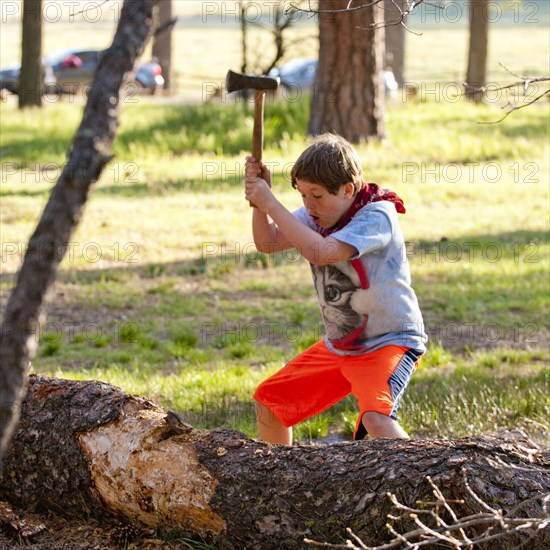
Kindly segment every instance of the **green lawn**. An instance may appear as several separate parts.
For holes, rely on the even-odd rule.
[[[142,101],[124,106],[120,131],[114,149],[116,157],[97,185],[61,270],[32,370],[61,377],[103,379],[177,410],[198,427],[228,426],[255,435],[251,394],[257,384],[323,333],[307,264],[293,253],[267,257],[254,251],[250,229],[250,210],[243,198],[240,175],[250,138],[252,112],[243,115],[243,105],[168,106]],[[429,350],[406,395],[401,410],[403,425],[414,435],[460,436],[520,427],[542,441],[548,429],[549,209],[548,106],[519,110],[498,126],[477,124],[500,116],[497,106],[477,107],[464,103],[418,102],[390,105],[388,112],[389,142],[358,146],[368,178],[396,190],[405,200],[408,212],[400,218],[407,238],[407,252],[430,339]],[[50,105],[40,112],[20,113],[10,103],[0,105],[2,166],[1,199],[2,272],[0,290],[4,304],[27,241],[56,178],[83,107],[68,103]],[[279,102],[268,105],[265,158],[273,168],[276,191],[290,208],[298,206],[301,199],[288,183],[289,166],[306,144],[303,135],[309,112],[306,100],[297,103]],[[350,397],[326,413],[297,427],[297,437],[304,441],[334,432],[350,435],[357,411]]]
[[[180,20],[174,32],[174,72],[178,102],[133,95],[124,101],[121,127],[114,147],[115,159],[98,182],[60,272],[46,323],[41,329],[39,353],[32,366],[35,372],[108,381],[179,411],[198,427],[231,426],[254,435],[251,395],[256,384],[323,334],[307,263],[290,253],[268,258],[254,250],[250,229],[250,209],[243,199],[241,172],[251,139],[252,106],[204,101],[221,83],[228,68],[240,67],[240,35],[230,13],[205,14],[201,2],[175,2]],[[400,219],[407,239],[406,249],[430,339],[429,350],[401,405],[403,425],[415,435],[465,435],[520,427],[542,441],[548,432],[549,290],[549,206],[548,101],[514,113],[501,124],[479,124],[498,120],[507,97],[493,93],[487,107],[471,106],[455,96],[465,70],[467,35],[465,21],[420,24],[419,15],[410,26],[421,34],[407,34],[406,80],[418,93],[414,98],[405,94],[391,101],[387,110],[388,142],[358,146],[368,179],[398,191],[409,211]],[[1,255],[0,296],[4,305],[27,242],[61,169],[84,106],[81,100],[50,101],[41,112],[18,113],[11,101],[0,104],[0,221]],[[508,83],[512,77],[498,62],[521,74],[545,75],[550,51],[545,13],[535,14],[513,2],[503,3],[504,18],[491,25],[488,67],[489,83]],[[309,115],[307,96],[294,101],[270,101],[266,107],[266,159],[273,170],[276,191],[290,208],[300,205],[300,197],[289,185],[289,167],[305,145],[304,133]],[[116,25],[117,4],[102,5],[102,21],[91,21],[96,13],[70,21],[67,13],[44,26],[44,49],[47,53],[70,44],[106,48]],[[303,441],[333,432],[350,434],[357,412],[351,398],[299,427],[297,434]],[[20,18],[14,15],[3,22],[0,66],[19,59]],[[289,33],[289,39],[300,38],[287,57],[316,56],[315,22],[303,22]],[[270,53],[269,34],[254,27],[249,37],[253,50]]]

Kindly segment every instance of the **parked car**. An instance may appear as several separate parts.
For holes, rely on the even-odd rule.
[[[52,53],[42,60],[44,71],[44,93],[75,93],[83,87],[91,83],[100,60],[106,50],[78,49],[67,49]],[[150,62],[142,65],[137,69],[135,76],[135,82],[138,88],[154,93],[157,88],[164,85],[162,70],[159,64],[155,62]],[[6,90],[14,94],[18,94],[20,71],[20,65],[15,65],[0,71],[0,90]]]
[[[311,88],[315,81],[316,72],[318,63],[317,59],[301,58],[289,61],[278,68],[274,68],[269,72],[269,76],[275,77],[279,77],[281,86],[291,89],[298,89],[305,90]]]
[[[281,85],[291,90],[307,90],[314,86],[318,60],[313,58],[302,58],[292,60],[284,64],[280,68],[275,68],[270,71],[269,76],[280,78]],[[392,97],[396,95],[398,89],[398,85],[391,70],[386,70],[384,73],[385,94]]]

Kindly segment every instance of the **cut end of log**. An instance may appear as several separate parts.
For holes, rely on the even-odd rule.
[[[124,406],[121,416],[117,420],[80,434],[78,438],[82,450],[89,462],[92,480],[106,507],[149,526],[173,524],[182,530],[200,534],[205,538],[215,538],[226,530],[226,522],[210,508],[209,502],[219,483],[197,459],[197,452],[192,443],[193,433],[166,437],[171,432],[166,420],[166,411],[160,409],[142,409],[137,402],[131,401]]]

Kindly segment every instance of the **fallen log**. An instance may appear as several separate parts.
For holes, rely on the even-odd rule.
[[[522,503],[521,514],[540,518],[542,511],[541,496],[550,492],[549,453],[523,441],[513,442],[487,437],[453,440],[395,440],[377,439],[323,446],[274,446],[258,442],[232,430],[199,431],[184,422],[182,418],[141,397],[127,395],[116,387],[95,381],[79,382],[31,375],[17,428],[3,463],[0,498],[32,512],[51,510],[69,517],[110,518],[118,515],[148,526],[165,526],[228,549],[303,549],[304,538],[341,543],[347,526],[368,545],[380,544],[392,538],[386,526],[388,513],[396,510],[387,495],[391,493],[405,506],[434,499],[427,475],[450,500],[464,502],[454,508],[463,516],[479,513],[483,506],[465,487],[467,482],[481,499],[506,513]],[[550,541],[548,530],[539,530],[527,547],[548,549]],[[527,535],[515,532],[499,540],[499,548],[515,548]]]

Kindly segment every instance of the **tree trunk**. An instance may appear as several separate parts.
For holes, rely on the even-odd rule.
[[[319,13],[320,48],[316,82],[313,89],[311,103],[311,115],[308,132],[313,135],[325,132],[335,132],[354,143],[374,138],[380,139],[385,137],[383,69],[384,59],[384,28],[371,29],[372,25],[383,25],[384,12],[375,6],[351,12],[339,13]],[[338,0],[319,0],[319,10],[342,9],[342,2]]]
[[[246,6],[243,0],[239,1],[240,16],[241,38],[241,53],[242,57],[241,70],[242,73],[246,73],[248,64],[247,61],[247,30],[248,25],[246,17]]]
[[[97,382],[80,382],[31,376],[19,426],[6,455],[0,498],[32,511],[50,510],[73,517],[94,517],[125,516],[146,525],[171,527],[188,536],[198,537],[227,549],[302,549],[304,537],[331,542],[340,540],[347,525],[367,544],[379,544],[391,538],[385,526],[388,513],[393,511],[387,492],[395,493],[403,504],[414,506],[417,500],[434,500],[425,475],[429,475],[449,499],[465,499],[459,510],[464,515],[480,512],[480,504],[464,490],[463,468],[470,484],[482,499],[507,511],[520,502],[550,492],[549,453],[489,437],[458,440],[394,440],[378,439],[325,446],[274,446],[252,440],[232,430],[197,431],[177,416],[142,398],[129,396],[113,386]],[[546,548],[550,542],[548,532],[540,534],[531,548]],[[499,549],[514,548],[519,540],[510,535],[499,541]],[[523,512],[534,517],[541,513],[539,502],[528,503]]]
[[[488,48],[488,32],[489,28],[488,13],[489,6],[486,0],[471,0],[470,7],[470,27],[469,44],[468,63],[465,88],[466,94],[469,100],[479,103],[483,101],[484,94],[482,90],[486,83],[486,68]]]
[[[399,87],[402,88],[405,81],[404,71],[405,59],[405,26],[398,24],[401,19],[401,10],[406,9],[407,0],[385,0],[384,4],[385,22],[385,46],[386,50],[385,55],[385,68],[389,67],[392,71]]]
[[[159,26],[168,25],[165,30],[156,35],[153,42],[152,51],[152,56],[156,58],[162,69],[162,73],[164,78],[164,92],[169,95],[172,91],[171,61],[172,57],[172,35],[173,25],[169,25],[172,18],[172,0],[159,0]]]
[[[7,303],[0,332],[0,363],[1,367],[0,394],[0,460],[17,418],[24,380],[30,360],[34,355],[37,345],[37,328],[46,294],[55,281],[58,267],[65,254],[68,243],[79,222],[92,185],[99,177],[104,167],[111,157],[109,152],[117,130],[121,87],[125,78],[133,69],[134,63],[143,50],[153,28],[153,6],[157,0],[132,0],[124,3],[113,43],[99,64],[80,126],[74,139],[67,163],[53,189],[45,209],[31,238],[13,291]]]
[[[18,104],[20,109],[33,106],[42,107],[42,95],[44,87],[44,73],[42,65],[42,0],[24,0],[23,5],[22,34],[22,57],[18,93]]]

